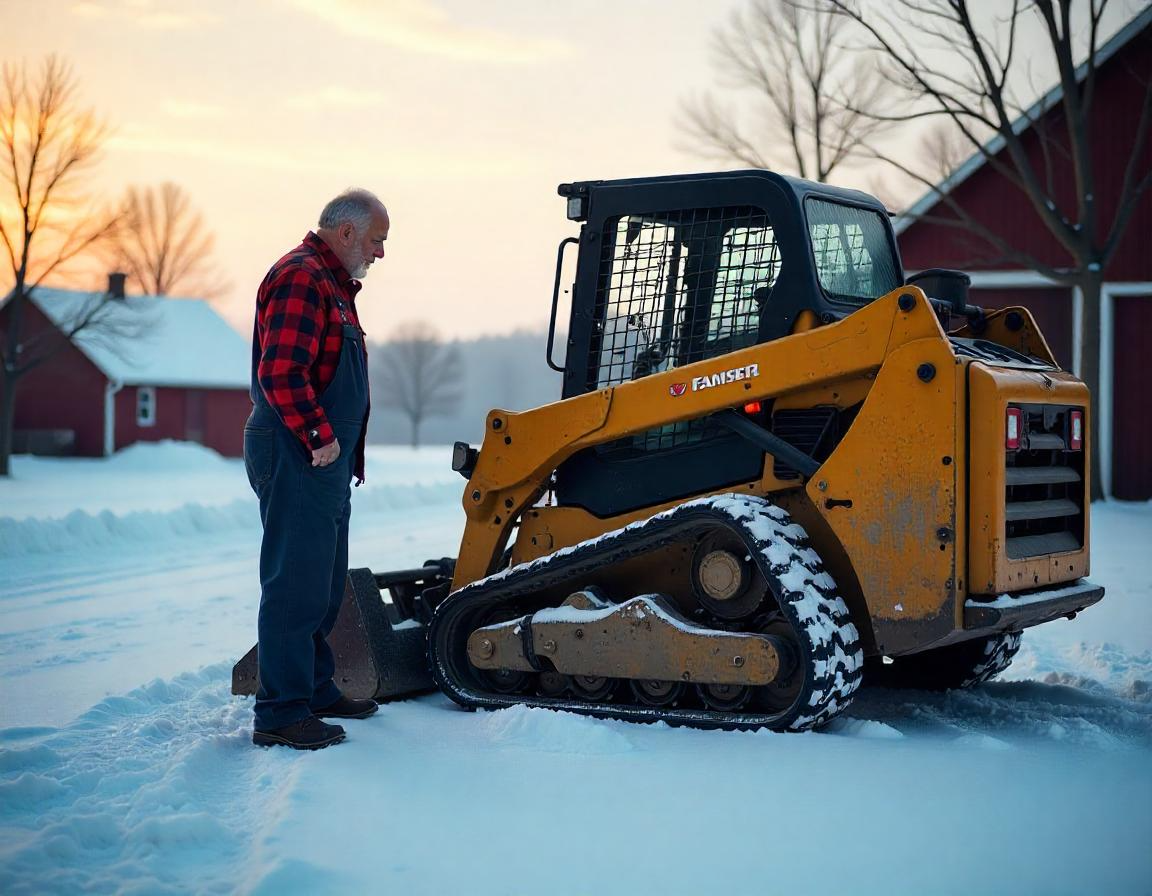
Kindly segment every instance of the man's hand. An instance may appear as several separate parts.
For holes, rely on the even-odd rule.
[[[338,440],[335,440],[328,445],[312,450],[312,467],[323,467],[331,464],[340,456],[340,448]]]

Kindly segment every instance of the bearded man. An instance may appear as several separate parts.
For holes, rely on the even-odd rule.
[[[365,718],[378,710],[375,701],[346,698],[334,682],[334,656],[327,642],[341,605],[347,571],[351,481],[364,482],[364,445],[369,409],[366,348],[354,301],[362,279],[376,260],[382,258],[391,221],[382,202],[368,190],[349,189],[330,201],[321,212],[317,229],[272,266],[258,289],[252,351],[252,413],[244,429],[244,460],[250,483],[258,497],[263,530],[260,558],[261,597],[258,620],[258,678],[253,743],[263,746],[284,745],[297,749],[318,749],[344,740],[345,729],[322,719]]]

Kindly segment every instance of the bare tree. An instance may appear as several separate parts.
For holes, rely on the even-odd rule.
[[[925,165],[925,172],[937,183],[942,183],[954,174],[971,155],[970,144],[965,135],[947,121],[939,121],[922,138],[920,148],[920,161]]]
[[[890,126],[883,119],[866,115],[869,110],[880,110],[884,84],[874,60],[861,53],[848,53],[842,45],[848,20],[826,9],[809,9],[794,0],[750,0],[748,8],[735,10],[728,25],[714,33],[714,59],[723,79],[741,98],[742,115],[707,93],[682,105],[692,152],[758,168],[777,168],[823,182],[838,166],[858,153],[862,143]],[[852,104],[836,101],[839,94],[852,96]]]
[[[28,64],[5,64],[0,89],[0,236],[12,274],[13,289],[3,303],[4,327],[0,345],[0,476],[9,476],[18,382],[26,375],[64,347],[77,333],[96,330],[109,319],[107,303],[93,301],[60,326],[29,335],[24,313],[30,294],[45,278],[59,272],[70,261],[98,245],[115,230],[116,214],[95,210],[90,196],[82,189],[84,175],[91,169],[107,131],[91,110],[78,108],[75,80],[68,66],[56,57],[49,57],[36,73],[30,73]]]
[[[412,448],[419,446],[419,426],[427,417],[452,413],[460,400],[462,381],[462,366],[459,353],[455,345],[444,343],[435,327],[426,321],[410,321],[397,326],[389,340],[379,346],[374,353],[378,359],[373,386],[373,400],[383,406],[398,410],[409,420]]]
[[[930,220],[978,237],[995,255],[988,260],[1013,262],[1081,291],[1083,312],[1078,374],[1094,395],[1099,395],[1100,299],[1105,270],[1152,179],[1145,162],[1152,117],[1152,81],[1142,82],[1143,97],[1132,146],[1128,148],[1121,191],[1111,220],[1102,220],[1096,197],[1101,165],[1091,138],[1099,56],[1099,29],[1108,0],[1013,0],[984,28],[975,20],[969,0],[894,0],[881,11],[871,7],[867,12],[854,0],[822,0],[822,5],[863,28],[872,46],[889,60],[888,81],[907,101],[906,111],[891,116],[860,108],[862,114],[888,122],[922,120],[944,121],[966,140],[969,149],[1023,198],[1066,253],[1071,263],[1064,267],[1021,248],[1014,235],[977,218],[935,177],[876,153],[937,195],[940,212]],[[1021,51],[1019,37],[1031,14],[1037,16],[1058,74],[1057,90],[1045,100],[1026,106],[1015,96],[1015,85],[1027,80],[1030,62]],[[1091,497],[1103,497],[1099,464],[1092,465]],[[1099,445],[1098,413],[1091,415],[1091,444]],[[1049,114],[1057,97],[1061,106],[1058,118]],[[1083,10],[1086,21],[1078,28],[1073,16]],[[1030,154],[1028,140],[1036,140],[1040,151]],[[1079,45],[1084,61],[1076,65]]]
[[[118,230],[114,248],[117,266],[126,272],[142,293],[150,295],[184,295],[211,298],[219,297],[228,288],[212,261],[214,240],[201,215],[192,205],[188,194],[175,183],[167,182],[158,187],[130,188],[124,200],[122,225]]]

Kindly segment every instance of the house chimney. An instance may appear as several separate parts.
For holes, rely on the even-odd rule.
[[[108,276],[108,297],[112,299],[125,299],[125,283],[127,274],[122,272],[111,272]]]

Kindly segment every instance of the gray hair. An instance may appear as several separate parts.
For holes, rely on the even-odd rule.
[[[368,190],[357,188],[349,188],[342,192],[326,204],[319,217],[318,227],[328,229],[335,228],[346,222],[351,222],[359,233],[363,233],[369,224],[375,211],[383,206],[379,199]]]

